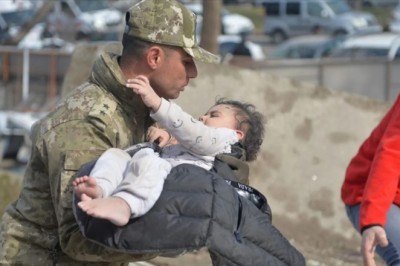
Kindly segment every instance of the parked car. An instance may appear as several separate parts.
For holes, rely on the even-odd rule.
[[[379,33],[381,34],[376,34],[361,36],[357,36],[351,37],[345,40],[342,44],[332,51],[330,57],[341,58],[367,58],[369,57],[386,58],[390,60],[400,59],[400,35],[393,33]]]
[[[264,6],[266,12],[265,16],[263,29],[265,34],[269,35],[274,43],[279,43],[294,36],[309,34],[317,30],[321,29],[326,32],[335,36],[351,34],[363,34],[381,32],[383,27],[378,23],[375,17],[370,13],[353,11],[345,0],[256,0],[256,4]]]
[[[262,46],[254,42],[247,39],[242,39],[247,37],[246,36],[230,35],[220,35],[218,38],[219,50],[219,54],[221,58],[221,62],[227,61],[231,57],[235,55],[235,49],[243,42],[244,45],[248,50],[250,58],[256,61],[260,61],[265,59],[265,55]]]
[[[391,20],[389,26],[389,30],[392,32],[400,33],[400,2],[399,0],[396,6],[391,12]]]
[[[255,26],[251,19],[245,16],[235,13],[231,13],[226,9],[222,7],[221,14],[222,25],[221,26],[221,33],[227,35],[238,35],[244,32],[253,32]],[[202,3],[193,3],[185,5],[198,16],[198,29],[200,33],[202,23],[203,6]]]
[[[121,31],[116,27],[122,25],[124,16],[122,12],[111,6],[110,2],[107,0],[57,0],[55,3],[54,10],[47,18],[48,32],[61,38],[68,41],[72,41],[82,39],[87,39],[89,40],[94,36],[104,32],[106,33],[110,31]]]
[[[294,59],[318,59],[329,56],[332,50],[336,48],[340,43],[344,41],[345,37],[332,37],[331,35],[319,34],[317,35],[307,35],[295,37],[285,41],[272,50],[267,56],[267,60]]]
[[[24,37],[18,44],[18,48],[25,49],[34,49],[53,48],[57,48],[72,52],[76,46],[74,44],[63,39],[57,36],[49,36],[45,34],[46,26],[44,22],[42,22],[35,25]]]

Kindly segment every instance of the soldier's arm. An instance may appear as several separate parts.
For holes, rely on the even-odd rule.
[[[77,120],[61,124],[57,126],[43,137],[42,154],[45,159],[49,173],[53,204],[54,204],[58,223],[58,229],[60,245],[62,251],[72,258],[82,261],[132,261],[136,259],[144,260],[155,256],[138,256],[136,257],[131,254],[123,254],[103,247],[84,238],[80,232],[73,213],[72,206],[72,200],[73,192],[72,181],[80,167],[84,164],[96,158],[103,152],[110,147],[117,146],[118,137],[114,129],[98,121],[95,123],[86,123],[81,120]]]

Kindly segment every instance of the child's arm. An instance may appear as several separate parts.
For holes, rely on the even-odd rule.
[[[166,129],[169,133],[175,137],[180,144],[194,153],[200,155],[214,156],[220,153],[231,153],[231,145],[239,141],[238,137],[234,129],[222,128],[215,128],[207,126],[184,111],[177,105],[162,98],[158,111],[150,114],[153,119],[159,123],[161,127]]]
[[[140,75],[136,77],[137,78],[127,80],[127,82],[126,87],[131,88],[136,94],[140,95],[145,105],[155,112],[157,111],[161,103],[161,99],[156,93],[150,85],[148,78],[144,76]]]

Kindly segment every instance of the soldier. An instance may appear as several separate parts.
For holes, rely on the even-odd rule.
[[[218,57],[200,48],[195,39],[196,16],[176,0],[144,0],[130,8],[126,14],[126,26],[122,41],[123,49],[121,55],[103,53],[95,60],[89,80],[77,88],[50,113],[33,126],[31,134],[33,146],[32,155],[25,173],[22,190],[18,199],[8,206],[1,220],[0,229],[0,264],[37,265],[121,265],[130,261],[149,260],[158,254],[136,255],[116,252],[89,241],[81,235],[72,212],[72,182],[78,169],[84,164],[96,158],[110,147],[125,148],[144,141],[146,131],[152,122],[149,116],[149,111],[139,96],[126,87],[126,80],[134,78],[139,74],[146,76],[157,94],[167,99],[176,99],[190,79],[198,76],[194,58],[205,62],[216,62]]]

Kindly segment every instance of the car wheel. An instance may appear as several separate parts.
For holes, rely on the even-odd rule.
[[[281,30],[276,30],[272,32],[270,36],[272,40],[272,42],[276,44],[280,43],[284,41],[288,38],[286,34]]]

